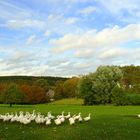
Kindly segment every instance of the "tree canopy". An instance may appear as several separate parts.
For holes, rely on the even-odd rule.
[[[9,104],[10,104],[11,107],[12,105],[13,104],[20,103],[24,102],[25,96],[24,95],[20,90],[16,84],[9,84],[11,85],[7,85],[9,86],[5,89],[1,95],[1,99],[4,103]]]
[[[87,75],[82,78],[81,79],[78,86],[79,94],[83,96],[84,98],[88,100],[88,98],[91,98],[95,101],[91,104],[100,104],[110,103],[111,101],[112,91],[113,89],[117,84],[122,77],[122,72],[118,67],[114,66],[100,66],[95,73],[91,73]],[[91,103],[91,101],[90,100],[90,105]],[[87,103],[88,105],[88,102]]]

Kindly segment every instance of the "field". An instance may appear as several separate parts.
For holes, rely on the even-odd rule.
[[[52,102],[51,104],[31,105],[18,105],[14,106],[11,108],[7,105],[0,105],[0,113],[12,112],[19,111],[28,111],[32,112],[33,108],[37,111],[39,111],[44,114],[48,114],[46,113],[51,110],[54,115],[60,114],[62,111],[69,112],[69,111],[74,114],[77,113],[81,112],[83,116],[87,116],[88,113],[92,113],[92,119],[88,122],[81,123],[77,123],[73,126],[70,126],[68,122],[66,122],[60,126],[55,126],[55,123],[50,126],[46,126],[42,124],[41,125],[33,123],[27,125],[23,125],[18,123],[12,123],[8,122],[4,123],[5,122],[0,121],[0,140],[139,140],[140,138],[140,120],[137,116],[140,112],[140,106],[125,106],[121,107],[113,106],[84,106],[80,105],[81,102],[75,105],[67,105],[67,103],[64,104],[65,100],[60,102],[56,102],[55,106]]]

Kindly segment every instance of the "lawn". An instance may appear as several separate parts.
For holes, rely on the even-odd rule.
[[[68,122],[66,122],[60,126],[55,126],[55,123],[50,126],[46,126],[42,124],[41,125],[33,123],[27,125],[23,125],[18,123],[12,123],[8,122],[4,123],[5,122],[0,121],[0,140],[139,140],[140,138],[140,118],[137,118],[137,114],[139,114],[140,112],[140,106],[125,106],[121,107],[113,106],[93,106],[71,105],[67,105],[63,103],[63,105],[61,104],[51,104],[29,105],[18,105],[14,106],[11,108],[7,105],[0,105],[0,113],[13,112],[22,110],[23,111],[30,111],[30,112],[34,109],[37,111],[39,111],[44,114],[47,114],[48,111],[52,111],[53,114],[56,115],[62,112],[62,111],[69,112],[69,111],[73,113],[73,114],[81,112],[83,116],[87,116],[88,113],[92,113],[92,119],[88,122],[81,123],[77,123],[73,126],[70,126]]]

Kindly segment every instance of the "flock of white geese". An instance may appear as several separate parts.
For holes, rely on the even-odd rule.
[[[33,121],[34,121],[38,124],[41,124],[50,125],[54,122],[56,125],[60,125],[66,121],[67,120],[68,120],[70,125],[74,125],[77,122],[86,122],[90,120],[91,118],[91,114],[89,113],[90,114],[86,117],[82,118],[81,113],[80,113],[76,115],[71,115],[71,114],[69,111],[67,115],[64,115],[64,110],[60,115],[54,116],[52,115],[51,111],[47,113],[47,116],[44,115],[39,112],[36,112],[34,109],[32,113],[20,111],[19,113],[15,112],[17,113],[12,113],[0,114],[0,120],[2,120],[4,122],[18,122],[22,124],[26,125],[32,122]]]

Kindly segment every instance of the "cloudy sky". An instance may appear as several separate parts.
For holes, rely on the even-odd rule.
[[[140,65],[140,0],[0,0],[0,76],[5,75],[20,75],[63,76],[70,76],[79,75],[95,71],[99,65],[128,65],[132,64],[136,65]]]

